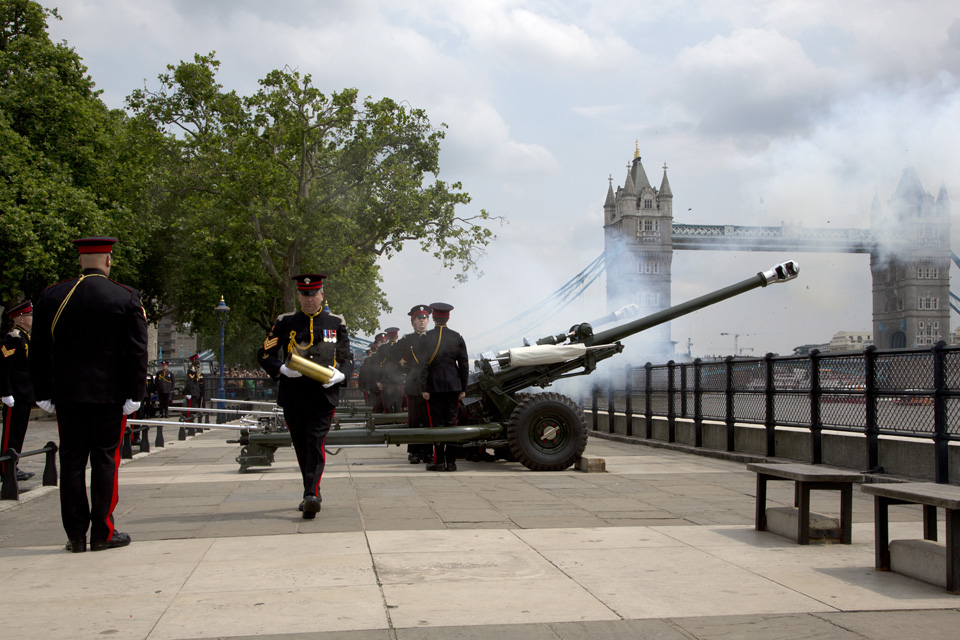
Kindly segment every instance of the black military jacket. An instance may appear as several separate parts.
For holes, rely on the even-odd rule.
[[[426,340],[426,332],[419,334],[413,332],[403,336],[394,346],[389,357],[396,362],[399,369],[405,376],[404,389],[405,395],[419,395],[422,391],[420,375],[420,365],[417,359],[416,349]]]
[[[400,354],[396,352],[399,341],[395,341],[381,346],[377,352],[377,360],[379,364],[379,369],[377,374],[377,381],[386,386],[401,386],[403,383],[403,372],[400,367],[399,363],[400,359]]]
[[[0,396],[13,396],[18,403],[22,402],[32,404],[34,400],[33,386],[31,380],[29,366],[30,338],[27,332],[18,327],[14,327],[10,332],[3,336],[0,346]]]
[[[291,351],[319,365],[337,368],[349,380],[353,371],[353,359],[346,327],[340,316],[321,311],[312,318],[301,311],[279,315],[258,352],[258,363],[275,380],[279,380],[278,405],[283,406],[326,403],[335,407],[339,401],[339,388],[343,383],[324,389],[321,382],[305,376],[292,378],[280,375],[280,366],[285,363]]]
[[[427,392],[457,392],[466,390],[469,371],[469,362],[467,350],[462,336],[457,332],[444,326],[437,326],[426,333],[425,338],[421,340],[415,357],[422,368],[420,373],[421,389]]]
[[[190,370],[187,374],[183,393],[186,395],[190,395],[194,397],[198,397],[201,395],[200,376],[199,371],[195,370]]]
[[[121,404],[127,399],[140,400],[143,396],[147,371],[147,328],[145,314],[137,291],[107,278],[101,270],[85,268],[81,277],[58,283],[44,290],[34,308],[34,321],[31,339],[30,364],[36,399],[42,400],[52,399],[56,405],[63,402],[76,403]]]
[[[175,376],[171,371],[160,369],[155,376],[155,383],[158,393],[167,394],[173,393],[175,386]]]

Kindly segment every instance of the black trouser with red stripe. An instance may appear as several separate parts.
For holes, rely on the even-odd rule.
[[[89,527],[91,541],[103,542],[111,539],[114,532],[113,512],[118,500],[118,487],[117,474],[120,461],[120,442],[127,421],[120,404],[57,403],[56,410],[60,439],[59,458],[61,467],[60,490],[61,513],[63,525],[68,538],[72,540],[84,538]],[[85,481],[85,471],[88,459],[91,467],[90,498],[88,503]]]
[[[320,483],[325,465],[324,439],[330,429],[335,407],[326,403],[321,407],[317,407],[317,401],[299,402],[284,398],[284,416],[301,472],[304,488],[303,497],[318,496]]]
[[[2,405],[2,436],[0,436],[0,455],[4,454],[10,448],[14,449],[17,453],[21,453],[31,409],[34,404],[29,398],[14,396],[15,404],[12,408],[4,404]],[[0,472],[4,469],[4,463],[0,463]]]
[[[431,427],[457,426],[457,422],[459,403],[459,391],[450,392],[430,392],[430,398],[427,402]],[[456,458],[455,445],[450,445],[443,443],[435,443],[434,448],[434,463],[454,463]]]

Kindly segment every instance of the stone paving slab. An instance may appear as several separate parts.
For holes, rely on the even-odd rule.
[[[5,637],[26,638],[283,638],[288,639],[577,638],[852,638],[955,637],[960,619],[960,597],[902,575],[874,571],[872,498],[855,493],[853,545],[799,545],[768,532],[753,531],[754,475],[738,463],[592,438],[587,454],[607,459],[607,473],[533,473],[514,463],[459,463],[456,474],[434,473],[406,463],[403,448],[348,449],[327,459],[323,509],[316,520],[304,521],[296,510],[302,488],[291,449],[279,450],[274,467],[237,474],[237,446],[224,443],[233,434],[211,431],[137,457],[121,466],[117,528],[133,533],[135,544],[123,549],[77,555],[63,552],[57,492],[29,486],[20,505],[0,510],[0,574],[8,577],[0,607]],[[918,506],[891,509],[891,536],[917,537],[921,518]],[[814,494],[815,510],[830,514],[838,509],[834,496]],[[792,505],[793,490],[770,491],[770,506]]]

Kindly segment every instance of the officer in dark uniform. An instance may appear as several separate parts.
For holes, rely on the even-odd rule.
[[[430,304],[433,314],[434,326],[421,341],[416,355],[420,365],[421,395],[427,403],[430,427],[456,426],[459,402],[464,398],[468,380],[469,366],[468,353],[462,336],[446,326],[453,306],[445,303]],[[427,471],[456,471],[454,446],[437,443],[434,447],[434,461],[426,465]]]
[[[7,314],[13,323],[11,330],[3,336],[0,346],[0,398],[2,398],[2,438],[0,438],[0,456],[10,448],[21,454],[31,410],[34,404],[34,395],[29,368],[30,332],[33,320],[33,306],[29,299],[12,308]],[[36,474],[23,471],[18,468],[15,475],[18,482],[27,480]],[[0,471],[5,470],[7,463],[0,463]]]
[[[358,388],[362,391],[365,405],[369,407],[373,406],[373,399],[369,388],[370,384],[369,379],[371,370],[374,363],[374,359],[370,357],[373,352],[373,345],[367,349],[365,356],[359,366],[357,378]]]
[[[303,479],[303,500],[299,505],[305,519],[313,519],[320,510],[322,498],[319,487],[325,463],[324,440],[330,428],[334,411],[339,402],[341,383],[352,375],[353,363],[347,330],[342,318],[323,310],[322,274],[301,274],[293,278],[297,283],[300,311],[279,315],[258,352],[258,363],[275,380],[279,380],[278,405],[282,407]],[[335,375],[329,382],[323,383],[288,367],[287,362],[292,353],[333,370]]]
[[[382,385],[381,380],[381,372],[380,363],[385,352],[380,351],[387,343],[387,334],[382,332],[375,335],[374,343],[371,348],[372,349],[369,367],[366,378],[368,386],[368,391],[372,400],[373,413],[385,413],[385,408],[384,395],[381,389]]]
[[[414,331],[401,337],[392,348],[390,358],[398,370],[402,372],[404,383],[404,393],[408,418],[408,427],[425,428],[429,426],[426,406],[426,402],[421,395],[419,364],[417,360],[416,350],[426,335],[431,311],[429,305],[415,305],[408,314]],[[411,464],[417,464],[422,461],[433,462],[427,458],[432,457],[432,445],[409,444],[407,448],[408,460]]]
[[[197,365],[198,357],[195,355],[190,357],[190,363],[184,387],[184,395],[187,403],[187,407],[199,406],[201,393],[200,374]],[[187,412],[187,420],[191,420],[191,413]]]
[[[382,393],[384,413],[396,413],[402,411],[403,383],[403,375],[399,365],[400,358],[395,356],[393,352],[399,337],[399,327],[387,327],[385,331],[387,342],[378,349],[379,374],[377,386]]]
[[[143,396],[147,370],[147,328],[145,314],[137,291],[107,278],[111,267],[114,238],[87,238],[73,241],[80,251],[81,276],[51,286],[44,290],[36,304],[30,361],[37,405],[48,412],[57,414],[60,442],[59,455],[61,467],[60,492],[62,522],[68,537],[67,549],[73,552],[86,551],[86,532],[90,529],[90,549],[96,551],[125,546],[131,542],[130,535],[115,531],[113,512],[117,502],[117,473],[120,460],[119,445],[126,426],[126,416],[136,411]],[[90,503],[85,484],[85,469],[89,458],[91,468]]]
[[[169,418],[169,413],[168,409],[171,395],[175,388],[175,375],[167,369],[169,364],[166,360],[161,363],[162,368],[155,376],[154,381],[157,390],[159,407],[158,412],[160,418]]]

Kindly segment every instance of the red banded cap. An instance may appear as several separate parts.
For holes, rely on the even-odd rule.
[[[8,312],[8,317],[12,319],[22,315],[33,313],[32,301],[28,299],[12,308]]]
[[[107,237],[90,237],[73,240],[72,242],[77,247],[80,254],[108,253],[112,253],[113,245],[118,241],[117,238]]]
[[[434,318],[449,318],[450,312],[455,308],[451,305],[446,303],[434,303],[430,305],[433,312]]]
[[[424,316],[431,316],[431,307],[428,305],[416,305],[409,311],[408,315],[412,317],[423,315]]]
[[[325,274],[302,274],[291,277],[297,282],[297,288],[299,292],[309,296],[316,295],[322,288],[322,280],[327,277]]]

